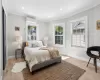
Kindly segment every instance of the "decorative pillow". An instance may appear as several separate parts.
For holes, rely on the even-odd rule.
[[[39,47],[37,41],[33,41],[32,43],[31,41],[31,45],[33,48],[38,47]]]
[[[26,42],[26,46],[29,46],[28,42]]]
[[[28,47],[32,47],[32,46],[31,42],[26,42],[26,46]]]
[[[38,47],[43,47],[43,45],[42,41],[34,41],[30,42],[26,42],[26,46],[35,48]]]
[[[34,43],[36,44],[32,43],[32,47],[34,48],[39,47],[36,43]]]
[[[39,47],[43,47],[43,45],[42,41],[37,41],[38,48]]]

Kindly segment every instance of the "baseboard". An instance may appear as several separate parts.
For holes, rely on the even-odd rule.
[[[89,60],[89,59],[77,56],[67,55],[69,56],[80,60],[88,62]],[[98,61],[97,65],[100,67],[100,63]],[[93,64],[93,60],[92,60],[89,62]]]

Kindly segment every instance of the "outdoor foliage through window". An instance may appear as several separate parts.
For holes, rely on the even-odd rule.
[[[55,29],[55,44],[58,44],[63,45],[63,27],[61,26],[56,26]]]
[[[36,40],[36,26],[34,26],[28,25],[28,40]]]

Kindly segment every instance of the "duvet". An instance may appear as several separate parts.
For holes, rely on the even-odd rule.
[[[61,56],[59,55],[59,51],[56,49],[52,47],[47,48],[45,47],[46,48],[42,47],[44,48],[39,47],[35,48],[25,47],[24,51],[25,57],[26,62],[27,60],[29,67],[31,73],[32,71],[32,67],[36,64],[43,62],[47,60],[53,59],[53,58]]]

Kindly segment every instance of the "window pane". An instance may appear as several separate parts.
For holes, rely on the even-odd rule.
[[[77,30],[75,29],[73,29],[73,34],[77,34]]]
[[[81,40],[81,36],[79,35],[78,34],[76,38],[78,38],[76,40],[77,46],[81,46],[80,42]]]
[[[77,40],[77,35],[72,35],[72,44],[75,45],[76,45],[76,40],[77,42],[76,38]]]
[[[63,35],[63,27],[61,26],[56,26],[55,29],[55,35]]]
[[[85,44],[85,35],[81,35],[81,46],[83,46],[84,48]]]
[[[63,36],[55,36],[55,44],[61,44],[62,46],[63,42]]]
[[[80,29],[77,29],[77,34],[80,34]]]
[[[28,25],[28,35],[31,36],[27,39],[30,40],[36,40],[36,26]]]
[[[81,34],[84,34],[85,33],[85,29],[81,29]]]

